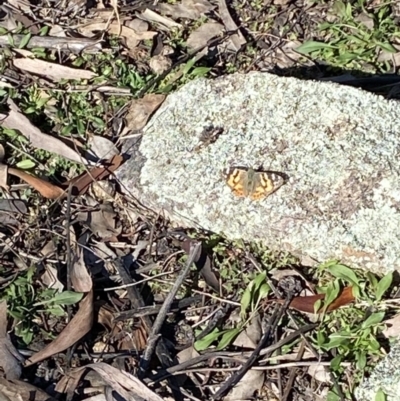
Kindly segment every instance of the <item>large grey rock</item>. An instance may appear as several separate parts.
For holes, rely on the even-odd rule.
[[[213,80],[199,80],[191,82],[169,96],[147,125],[141,141],[131,140],[125,147],[133,157],[117,173],[126,189],[145,205],[158,211],[163,211],[178,224],[198,227],[224,234],[231,239],[260,240],[275,250],[285,250],[320,261],[337,258],[348,264],[378,271],[394,270],[400,267],[400,104],[357,89],[330,83],[304,81],[261,73],[254,73],[246,75],[236,74]],[[223,174],[226,168],[238,165],[277,171],[288,175],[289,182],[269,197],[259,202],[235,197],[226,183]],[[224,128],[216,142],[196,151],[200,136],[204,129],[211,126]]]

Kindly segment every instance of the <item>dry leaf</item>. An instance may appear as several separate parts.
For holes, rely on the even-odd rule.
[[[248,370],[241,380],[239,382],[228,394],[224,399],[224,401],[237,401],[253,399],[254,393],[262,388],[264,383],[265,377],[265,372],[261,370]]]
[[[48,182],[42,179],[27,173],[25,171],[10,167],[9,172],[10,174],[18,177],[30,185],[36,190],[44,197],[47,199],[61,199],[65,194],[64,190],[59,187]]]
[[[187,361],[195,358],[199,356],[200,355],[195,349],[193,346],[189,346],[181,351],[176,355],[176,358],[179,364],[181,364]],[[188,377],[188,375],[187,374],[183,374],[176,377],[178,383],[176,384],[183,386]],[[196,374],[197,377],[202,376],[202,375],[203,374],[200,373]],[[193,374],[189,373],[189,376]]]
[[[231,47],[232,47],[234,51],[239,51],[246,42],[245,38],[240,31],[232,18],[230,14],[225,0],[218,0],[219,15],[222,20],[227,32],[238,32],[230,36]]]
[[[76,80],[83,79],[90,80],[98,75],[92,71],[74,68],[69,67],[54,63],[51,63],[43,60],[26,58],[14,59],[13,62],[14,66],[24,71],[27,71],[33,74],[39,75],[56,82],[63,80]]]
[[[7,304],[4,300],[0,302],[0,366],[4,371],[7,379],[10,380],[17,379],[20,377],[22,369],[21,368],[21,363],[25,360],[18,352],[10,340],[7,331]]]
[[[126,117],[126,128],[130,130],[135,131],[142,129],[146,124],[151,115],[158,109],[165,99],[165,95],[157,94],[146,94],[142,99],[132,100]]]
[[[170,30],[170,29],[175,27],[180,28],[182,28],[182,25],[166,17],[162,16],[151,10],[147,8],[146,7],[145,11],[140,14],[140,17],[146,21],[159,24],[159,29]]]
[[[86,212],[78,213],[77,220],[82,222],[89,227],[93,234],[98,236],[103,239],[108,239],[120,233],[120,230],[115,228],[116,220],[116,214],[111,205],[109,204],[103,204],[98,208],[101,210],[97,210]]]
[[[82,368],[75,369],[74,371],[70,372],[69,376],[64,376],[56,386],[56,391],[61,392],[67,392],[72,394],[79,382],[80,378],[87,368],[95,370],[108,385],[122,397],[127,400],[134,400],[138,396],[148,401],[163,401],[163,398],[162,398],[152,391],[142,382],[134,376],[126,372],[122,371],[102,362],[94,364],[90,364]]]
[[[322,383],[326,383],[330,384],[331,382],[329,371],[322,365],[316,364],[315,364],[308,366],[307,373],[316,380]]]
[[[8,191],[9,187],[7,184],[8,170],[8,166],[2,163],[0,163],[0,188],[2,188]]]
[[[252,318],[249,324],[246,326],[245,330],[242,330],[236,338],[233,343],[234,346],[242,348],[255,349],[262,335],[261,319],[259,314],[257,312]]]
[[[388,327],[381,333],[387,338],[392,337],[398,337],[400,334],[400,314],[397,314],[392,318],[385,321],[383,322],[387,325],[391,325]]]
[[[33,147],[45,150],[59,155],[78,163],[84,163],[86,162],[81,156],[58,139],[42,132],[29,121],[28,118],[23,115],[20,110],[10,97],[7,102],[10,108],[8,115],[4,115],[0,114],[1,124],[5,128],[17,130],[28,139]]]
[[[81,27],[79,29],[82,33],[86,34],[90,33],[94,31],[106,31],[111,34],[123,37],[125,39],[127,48],[131,49],[136,48],[140,41],[147,40],[151,40],[158,33],[151,31],[145,31],[139,32],[133,29],[126,26],[121,26],[116,22],[114,22],[109,25],[105,22],[94,22]]]
[[[193,50],[194,49],[204,48],[210,40],[219,35],[223,32],[224,28],[222,24],[210,22],[208,22],[191,32],[188,39],[186,43],[189,48]]]
[[[196,20],[206,13],[214,9],[216,7],[212,5],[206,0],[182,0],[182,2],[174,4],[163,3],[159,3],[157,7],[158,10],[163,13],[171,16],[176,19],[179,18],[184,18]]]
[[[7,380],[3,378],[0,378],[0,393],[6,397],[11,401],[56,401],[56,399],[50,396],[42,390],[24,381],[16,380]]]
[[[63,184],[63,188],[67,189],[72,184],[72,195],[76,196],[85,194],[88,190],[92,182],[102,180],[113,172],[123,163],[124,159],[122,155],[116,155],[107,161],[100,167],[95,167],[88,171]]]
[[[289,306],[290,307],[297,310],[301,312],[310,313],[315,313],[314,306],[316,302],[325,298],[325,294],[315,294],[317,295],[306,296],[293,298]],[[345,287],[339,295],[327,308],[327,312],[335,310],[342,306],[346,305],[354,301],[354,297],[352,291],[352,287]],[[284,300],[277,300],[275,302],[284,303]]]
[[[53,355],[61,352],[73,345],[91,330],[93,322],[93,291],[91,291],[80,302],[78,311],[62,332],[59,334],[57,338],[40,351],[34,354],[26,361],[25,366],[29,366],[45,359]]]
[[[95,156],[99,159],[108,159],[119,154],[118,150],[112,141],[106,138],[101,136],[93,135],[88,140],[88,146],[91,152],[93,152]]]
[[[73,256],[71,266],[71,282],[76,292],[89,292],[92,288],[93,285],[92,280],[88,272],[84,259],[83,248],[86,244],[86,236],[82,235],[79,239],[79,241],[76,240],[75,232],[72,226],[69,226],[70,231],[71,251],[73,252]]]
[[[12,213],[16,213],[23,214],[27,213],[27,209],[26,202],[22,200],[14,199],[0,199],[0,210],[5,212]]]
[[[48,265],[46,266],[45,267],[45,272],[42,274],[41,278],[41,282],[48,288],[54,289],[58,291],[58,292],[62,292],[64,288],[64,286],[58,278],[58,273],[57,269],[49,265]]]

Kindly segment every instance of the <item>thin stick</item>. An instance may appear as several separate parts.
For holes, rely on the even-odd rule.
[[[276,306],[267,328],[261,339],[249,358],[236,373],[231,376],[221,387],[216,394],[212,396],[212,399],[217,400],[221,399],[222,397],[240,381],[247,372],[256,362],[260,355],[261,350],[262,350],[267,342],[270,338],[272,330],[274,331],[281,318],[288,307],[292,297],[290,294],[285,302],[285,304],[281,306],[276,305]]]
[[[143,377],[146,372],[147,371],[158,340],[160,336],[159,332],[171,307],[171,305],[179,289],[187,275],[192,264],[198,259],[201,248],[201,243],[197,242],[192,248],[188,259],[186,265],[177,278],[171,290],[167,296],[153,324],[151,332],[149,336],[147,345],[139,364],[139,376]]]

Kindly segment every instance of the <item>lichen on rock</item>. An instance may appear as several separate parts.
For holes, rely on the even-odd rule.
[[[166,213],[179,224],[198,227],[224,234],[230,239],[260,240],[271,248],[305,255],[319,261],[335,258],[347,263],[377,271],[393,270],[400,267],[400,104],[361,90],[326,82],[305,81],[263,73],[232,74],[212,81],[203,79],[190,82],[168,97],[146,126],[141,141],[134,145],[128,143],[125,148],[134,155],[117,173],[125,188],[147,206]],[[224,171],[231,166],[242,166],[285,173],[288,177],[287,183],[271,196],[259,201],[235,197],[225,182]],[[222,131],[214,142],[198,149],[199,139],[209,127],[222,127]]]

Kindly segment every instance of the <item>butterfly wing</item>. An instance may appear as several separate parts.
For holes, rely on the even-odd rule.
[[[247,196],[246,195],[246,171],[241,169],[235,168],[234,168],[228,173],[227,178],[227,184],[231,189],[234,194],[239,197]]]
[[[281,186],[285,183],[283,177],[278,174],[270,172],[258,172],[255,177],[253,189],[252,190],[250,196],[252,200],[259,200],[267,197],[277,190]]]

